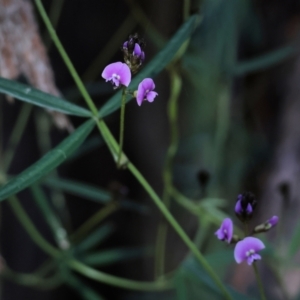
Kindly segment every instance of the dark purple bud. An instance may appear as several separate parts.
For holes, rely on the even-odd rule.
[[[128,40],[123,43],[122,48],[125,63],[127,64],[133,74],[137,73],[141,66],[145,58],[145,55],[144,50],[145,44],[144,40],[139,38],[137,33],[134,34],[129,36]]]
[[[237,201],[235,207],[235,213],[239,219],[243,222],[248,220],[251,219],[251,218],[256,207],[257,203],[255,196],[250,192],[245,192],[239,195],[238,196]]]

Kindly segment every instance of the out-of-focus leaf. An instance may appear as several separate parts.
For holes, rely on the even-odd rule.
[[[169,42],[164,49],[162,49],[152,61],[148,63],[146,67],[131,81],[130,88],[135,90],[141,80],[147,77],[154,77],[169,64],[179,49],[182,44],[186,41],[193,32],[197,23],[199,16],[197,15],[193,15],[185,22]],[[116,110],[120,107],[121,101],[121,91],[119,91],[103,105],[99,112],[99,116],[104,117],[108,115]],[[129,101],[133,98],[131,98],[126,101]]]
[[[68,158],[68,162],[71,161],[75,160],[84,156],[97,149],[98,149],[105,144],[101,136],[99,135],[95,136],[94,136],[86,140],[84,144],[83,144]]]
[[[75,247],[75,251],[77,254],[80,253],[84,252],[91,249],[99,244],[113,232],[114,228],[112,225],[108,224],[104,225],[94,231],[83,240]]]
[[[93,97],[101,95],[111,94],[112,90],[110,85],[103,81],[104,82],[86,83],[85,86],[90,96]],[[73,86],[73,87],[63,90],[63,93],[67,99],[71,100],[72,102],[76,102],[83,97],[77,87]]]
[[[61,178],[57,179],[58,178],[47,178],[44,182],[47,186],[58,189],[62,190],[62,191],[94,201],[98,203],[105,204],[111,201],[112,197],[110,193],[100,188],[87,184],[73,180],[69,180]],[[121,207],[128,209],[135,210],[142,213],[147,213],[148,211],[147,207],[129,200],[120,200]]]
[[[106,265],[122,261],[133,259],[144,256],[150,253],[149,249],[145,248],[121,248],[119,249],[114,249],[96,252],[97,253],[91,253],[87,254],[82,258],[82,262],[91,266],[97,267]]]
[[[65,270],[65,272],[63,272],[67,284],[81,295],[81,299],[88,300],[103,300],[105,299],[101,296],[91,288],[84,283],[76,276],[71,272]]]
[[[63,178],[47,178],[44,182],[47,186],[61,190],[77,196],[81,196],[87,199],[100,203],[105,204],[111,201],[111,197],[110,193],[106,191],[96,187],[76,181],[72,180],[68,180]]]
[[[232,70],[232,74],[237,76],[242,75],[253,72],[257,72],[268,68],[280,63],[289,58],[294,54],[296,54],[296,50],[295,47],[290,46],[286,46],[277,50],[275,50],[269,53],[254,58],[248,61],[242,62],[237,63],[236,67]]]
[[[0,201],[1,201],[7,198],[11,195],[16,194],[44,176],[61,164],[74,150],[78,148],[92,130],[95,124],[94,120],[88,120],[82,125],[78,128],[69,136],[56,147],[50,151],[39,160],[24,171],[20,174],[12,179],[5,185],[0,189]]]
[[[31,191],[34,199],[39,208],[44,216],[45,219],[53,233],[54,236],[60,248],[64,249],[68,247],[69,243],[67,239],[67,233],[62,224],[60,220],[55,212],[52,208],[47,199],[42,189],[39,185],[35,184],[31,186]]]
[[[23,101],[42,107],[52,110],[62,112],[62,113],[72,115],[84,117],[88,117],[93,116],[89,110],[73,104],[65,100],[60,98],[33,88],[27,85],[22,84],[18,82],[2,78],[0,78],[0,92],[11,96]]]
[[[152,299],[159,300],[173,300],[177,299],[175,297],[174,291],[165,291],[161,292],[140,293],[142,292],[135,293],[133,291],[132,293],[123,297],[122,300],[154,300]],[[193,299],[188,299],[191,300]]]
[[[296,254],[300,247],[300,220],[299,220],[296,225],[291,239],[289,244],[288,253],[288,257],[291,258]]]
[[[212,280],[203,269],[196,260],[192,258],[188,258],[182,263],[180,276],[182,276],[182,280],[186,281],[189,287],[189,294],[187,299],[194,299],[201,298],[205,292],[203,299],[215,299],[213,300],[223,299],[223,296],[220,291]],[[253,300],[252,298],[242,294],[238,292],[232,288],[228,286],[227,287],[231,295],[234,300]],[[196,288],[194,290],[193,287],[195,284]],[[201,286],[200,290],[196,287]],[[195,294],[191,294],[192,291]]]

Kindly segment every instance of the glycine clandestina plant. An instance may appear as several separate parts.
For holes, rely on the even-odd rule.
[[[124,125],[125,113],[126,95],[129,94],[136,97],[137,103],[140,107],[143,101],[153,102],[158,93],[154,92],[155,86],[154,81],[150,78],[143,79],[138,86],[138,90],[133,92],[127,89],[131,81],[132,74],[134,74],[138,72],[145,58],[145,54],[144,52],[145,42],[139,38],[137,33],[129,36],[128,40],[123,43],[122,49],[125,63],[117,62],[107,65],[102,72],[102,76],[106,81],[110,81],[115,89],[119,88],[123,85],[123,91],[121,101],[120,126],[119,142],[120,148],[117,163],[118,168],[126,168],[126,161],[122,161],[122,154],[124,134]]]
[[[215,233],[215,234],[219,240],[227,242],[229,244],[235,244],[234,255],[235,261],[239,264],[244,261],[247,261],[248,265],[253,265],[257,281],[260,289],[261,299],[266,299],[264,293],[261,281],[255,264],[257,260],[261,260],[261,256],[257,253],[265,248],[264,243],[259,239],[255,237],[252,237],[252,235],[259,233],[265,232],[277,225],[279,219],[276,215],[272,217],[264,223],[257,225],[249,235],[248,228],[248,221],[252,218],[257,204],[257,200],[253,194],[249,192],[245,192],[237,196],[237,201],[235,207],[235,213],[239,220],[244,223],[245,231],[245,237],[241,238],[233,234],[233,221],[229,218],[225,218],[222,223],[219,229]]]

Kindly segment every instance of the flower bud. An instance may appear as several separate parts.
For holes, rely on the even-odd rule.
[[[250,192],[245,192],[239,195],[238,196],[237,201],[235,207],[235,213],[238,218],[243,222],[244,222],[252,218],[254,210],[255,210],[257,203],[255,196]]]
[[[135,35],[130,35],[127,41],[123,43],[122,49],[124,56],[124,60],[131,70],[133,74],[137,72],[145,59],[145,54],[143,50],[145,46],[145,44],[143,40],[139,38],[137,33],[133,34]]]
[[[257,233],[266,232],[270,230],[272,228],[276,226],[279,220],[280,219],[276,216],[274,216],[262,224],[259,225],[254,228],[253,233]]]

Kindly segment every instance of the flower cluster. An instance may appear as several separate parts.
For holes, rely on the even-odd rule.
[[[129,36],[128,40],[123,43],[122,49],[124,57],[124,62],[118,62],[112,63],[106,66],[102,72],[102,76],[106,81],[106,82],[110,81],[115,89],[120,88],[118,87],[123,86],[128,87],[131,81],[132,74],[137,73],[145,59],[145,54],[144,50],[145,44],[143,40],[139,39],[137,34]],[[133,93],[136,98],[139,107],[144,101],[153,102],[155,98],[158,94],[154,91],[155,87],[154,81],[150,78],[145,78],[140,82],[138,86],[138,90]]]
[[[242,239],[237,236],[233,234],[233,221],[229,218],[225,218],[222,223],[219,229],[215,233],[218,239],[226,242],[229,244],[236,244],[234,252],[234,258],[238,264],[246,260],[249,266],[254,262],[261,259],[261,256],[257,253],[266,247],[260,239],[251,236],[258,233],[265,232],[277,225],[279,218],[276,216],[274,216],[262,224],[256,226],[252,231],[251,235],[248,232],[245,233],[246,237]],[[246,192],[238,196],[235,207],[235,213],[238,218],[245,224],[251,219],[255,210],[257,203],[254,195],[250,192]],[[249,226],[245,226],[246,228]]]

